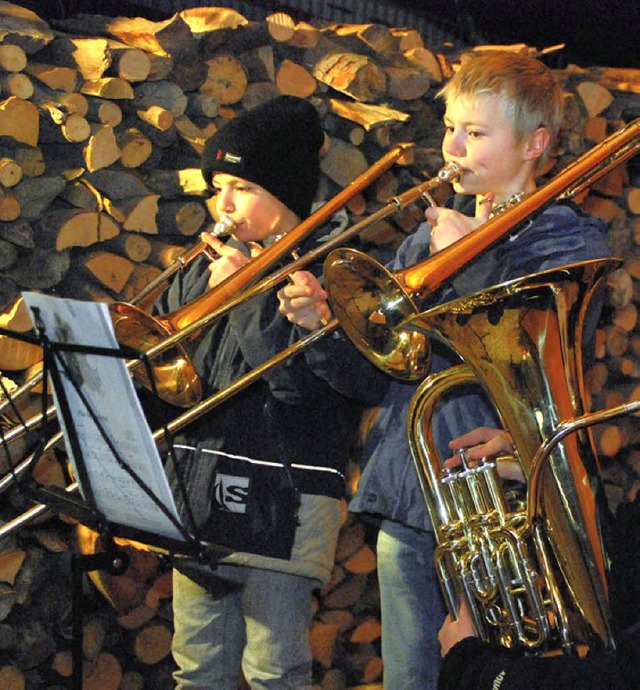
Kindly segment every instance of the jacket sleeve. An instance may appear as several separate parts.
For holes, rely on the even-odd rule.
[[[296,329],[278,310],[278,301],[273,293],[265,293],[243,303],[229,313],[229,323],[234,332],[244,359],[252,368],[256,368],[277,354],[281,353],[307,333]],[[266,372],[263,377],[268,383],[275,397],[290,404],[307,405],[318,407],[330,407],[338,404],[346,393],[315,372],[301,352]]]
[[[533,690],[556,690],[560,688],[580,688],[584,690],[621,690],[637,686],[637,654],[630,654],[628,646],[623,644],[616,652],[598,652],[583,658],[563,655],[545,656],[528,655],[483,643],[476,638],[466,638],[455,645],[444,658],[440,673],[438,690]],[[637,636],[633,644],[639,643]]]

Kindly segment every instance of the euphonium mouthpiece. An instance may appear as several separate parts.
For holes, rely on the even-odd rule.
[[[227,216],[221,216],[219,220],[215,224],[211,232],[215,237],[219,237],[230,234],[237,228],[237,226],[234,220]]]

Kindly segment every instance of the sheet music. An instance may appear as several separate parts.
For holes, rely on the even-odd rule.
[[[164,507],[181,523],[165,471],[131,378],[123,360],[118,357],[62,351],[60,354],[95,414],[120,458],[136,473]],[[58,367],[62,377],[64,393],[67,397],[97,509],[111,522],[176,539],[184,540],[179,530],[118,462],[73,384],[62,367]],[[107,304],[80,301],[25,292],[24,299],[31,311],[34,323],[42,322],[47,338],[53,342],[108,348],[118,348]],[[72,456],[70,444],[66,443],[71,462],[78,480],[77,458]],[[69,420],[62,418],[60,422],[67,440]],[[54,389],[54,400],[59,411],[59,392]]]

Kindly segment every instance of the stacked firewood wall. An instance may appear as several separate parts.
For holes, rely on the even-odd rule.
[[[433,176],[441,165],[441,107],[435,95],[460,58],[445,46],[425,46],[417,31],[373,25],[299,25],[280,12],[257,24],[226,8],[201,8],[183,11],[164,22],[84,15],[52,27],[25,9],[4,2],[0,4],[0,326],[22,333],[32,328],[22,306],[21,291],[37,290],[80,299],[128,302],[212,222],[198,165],[203,142],[231,117],[282,92],[307,98],[318,108],[331,145],[322,163],[321,199],[329,198],[398,142],[414,142],[413,160],[382,175],[346,205],[351,223],[369,215],[394,194]],[[4,688],[69,687],[71,671],[71,556],[79,548],[93,550],[94,535],[64,519],[48,518],[11,534],[0,543],[0,685]],[[134,548],[126,574],[85,581],[84,642],[85,688],[171,688],[171,569],[162,557]],[[585,208],[608,221],[613,252],[625,260],[611,281],[607,306],[598,331],[597,360],[586,376],[595,409],[640,397],[640,167],[634,159],[605,176],[580,200]],[[381,683],[380,628],[372,528],[345,513],[332,581],[316,598],[316,615],[311,633],[317,688],[336,690]],[[640,113],[640,71],[572,66],[558,73],[566,95],[566,115],[551,174]],[[597,428],[597,440],[613,508],[633,487],[640,464],[640,432],[637,418],[631,417]],[[368,228],[360,239],[363,248],[383,260],[421,220],[422,209],[410,208]],[[28,380],[42,357],[38,347],[0,334],[0,372],[8,388]],[[64,485],[66,468],[63,452],[46,453],[35,471],[40,481]],[[6,522],[30,504],[15,488],[3,498],[0,518]],[[535,53],[535,49],[522,45],[507,48]],[[35,394],[27,404],[35,411],[39,403]],[[20,449],[10,448],[13,460],[20,459]]]

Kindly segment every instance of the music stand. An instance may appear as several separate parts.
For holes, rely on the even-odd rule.
[[[44,376],[50,378],[59,422],[64,436],[67,452],[77,480],[80,497],[74,496],[72,491],[32,484],[28,488],[29,495],[57,512],[71,516],[100,534],[106,546],[105,554],[82,555],[72,558],[73,613],[73,687],[82,688],[82,632],[81,611],[82,573],[100,569],[118,575],[126,571],[127,557],[114,543],[114,537],[135,540],[172,555],[185,555],[211,565],[232,550],[201,540],[183,486],[179,486],[186,509],[184,519],[179,515],[164,468],[124,359],[144,359],[143,354],[118,346],[107,305],[66,299],[32,293],[24,293],[44,356]],[[146,362],[148,378],[153,379],[151,368]]]

